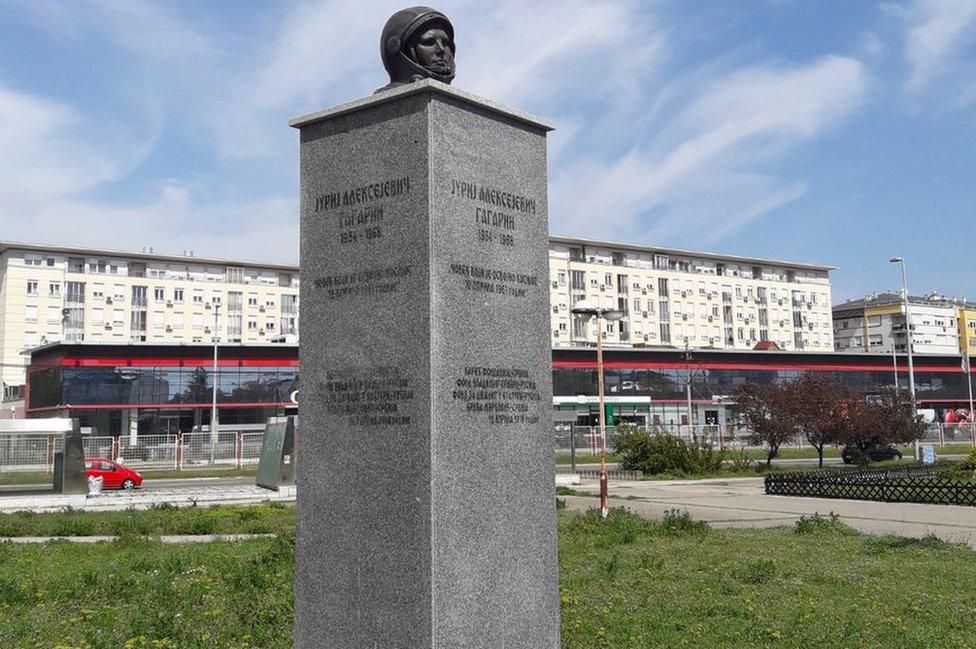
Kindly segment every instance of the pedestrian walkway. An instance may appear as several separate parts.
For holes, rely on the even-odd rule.
[[[40,494],[0,497],[0,513],[23,511],[46,512],[63,510],[67,508],[89,511],[107,511],[133,509],[144,509],[165,504],[179,507],[250,504],[268,501],[294,502],[295,498],[295,486],[283,486],[276,492],[253,485],[202,484],[192,489],[155,488],[151,490],[107,491],[97,495],[74,495]]]
[[[610,481],[611,507],[625,507],[645,518],[661,520],[666,512],[676,509],[688,512],[694,519],[705,521],[716,527],[758,527],[791,526],[803,516],[836,514],[846,524],[862,532],[877,535],[893,535],[916,538],[932,535],[949,542],[962,542],[976,548],[976,507],[789,497],[765,495],[762,478],[744,478],[689,481]],[[566,496],[568,509],[583,510],[598,506],[594,498],[580,496]],[[597,494],[600,488],[596,481],[586,480],[576,489]]]

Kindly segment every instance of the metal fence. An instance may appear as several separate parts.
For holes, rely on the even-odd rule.
[[[211,444],[210,432],[201,432],[131,437],[87,436],[82,439],[85,457],[104,457],[116,460],[128,467],[137,470],[193,471],[214,468],[237,468],[258,463],[263,439],[263,432],[246,431],[219,432],[216,444]],[[0,472],[53,472],[54,454],[61,450],[61,435],[57,433],[35,433],[0,438]]]
[[[976,482],[951,478],[941,474],[941,470],[952,463],[939,463],[931,465],[916,465],[870,469],[834,469],[821,471],[773,474],[765,476],[765,493],[772,495],[894,502],[949,504],[976,506]]]

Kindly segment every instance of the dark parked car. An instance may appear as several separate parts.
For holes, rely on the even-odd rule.
[[[897,459],[902,459],[902,454],[896,447],[890,445],[875,445],[868,448],[864,453],[870,460],[876,462]],[[859,450],[856,446],[849,445],[844,447],[841,457],[845,464],[850,464],[854,462]]]

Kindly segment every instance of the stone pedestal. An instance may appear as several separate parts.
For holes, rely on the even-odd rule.
[[[465,648],[545,649],[559,646],[548,285],[546,139],[550,124],[427,79],[292,121],[301,134],[301,402],[295,597],[295,646],[302,648]]]

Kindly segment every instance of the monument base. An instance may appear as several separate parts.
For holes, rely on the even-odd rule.
[[[301,134],[301,404],[295,597],[295,646],[303,648],[465,648],[547,649],[560,646],[553,458],[546,165],[546,122],[426,79],[291,122]]]

